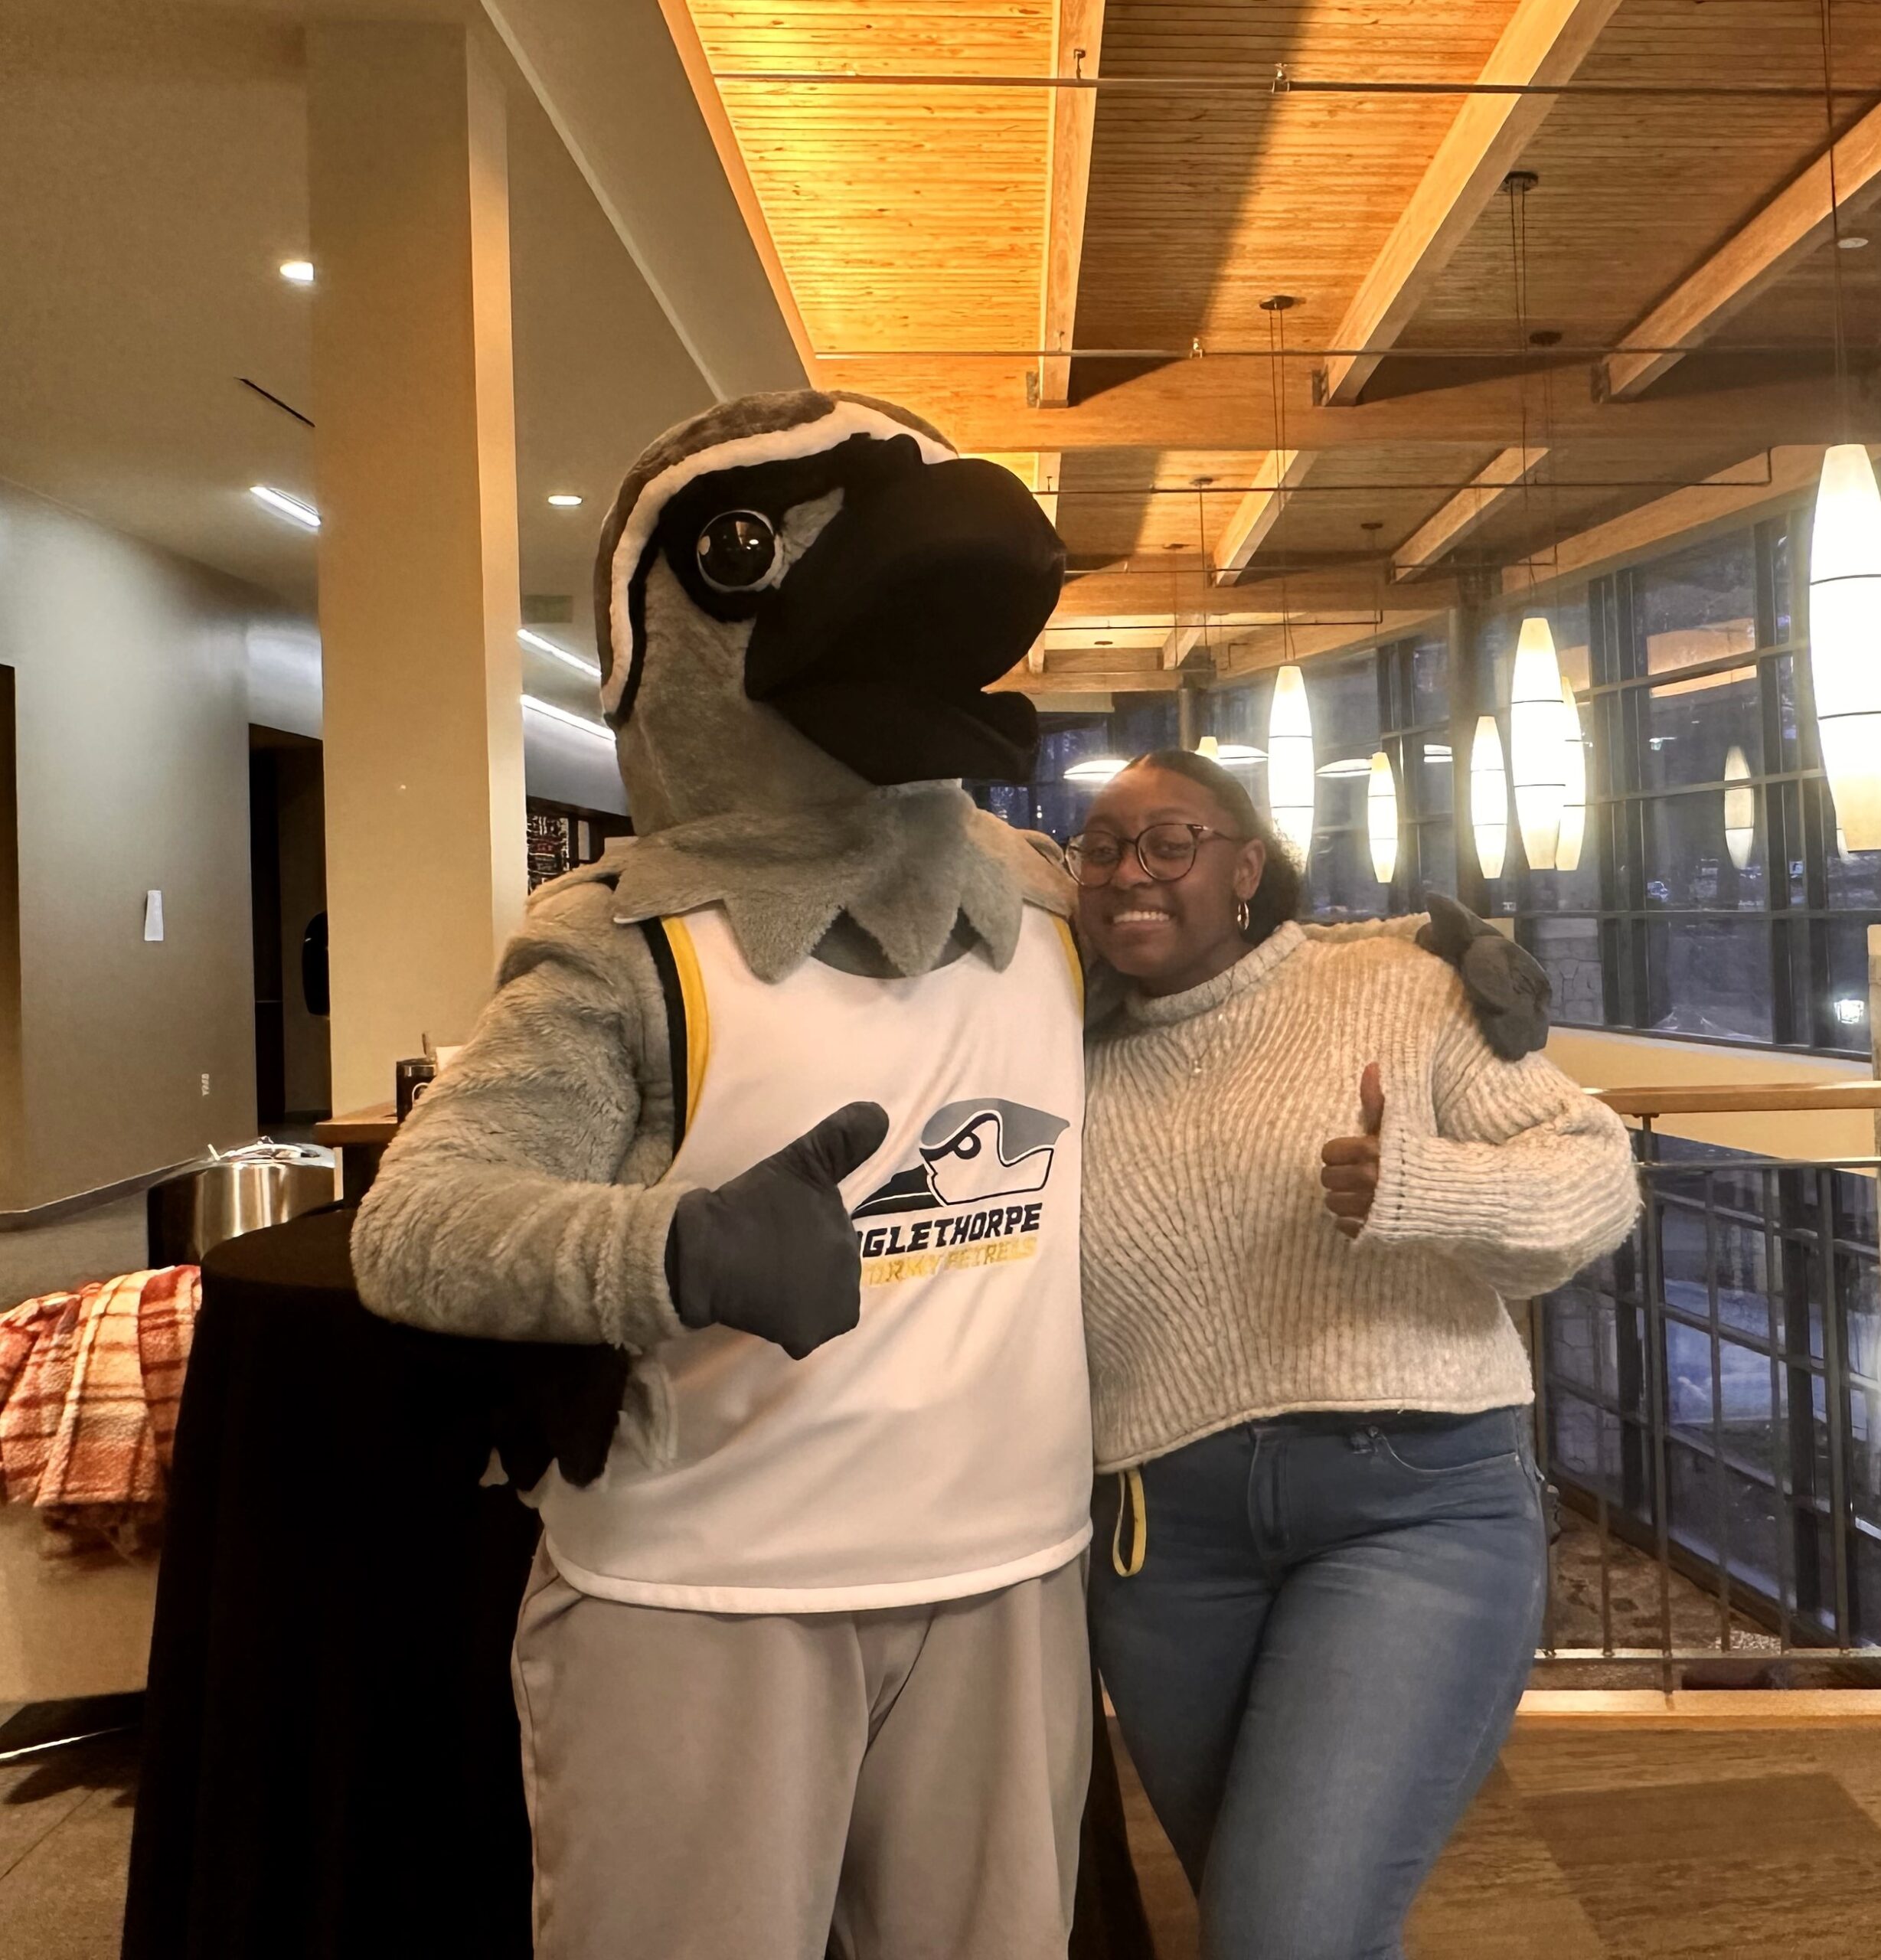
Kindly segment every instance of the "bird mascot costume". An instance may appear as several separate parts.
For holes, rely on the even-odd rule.
[[[1083,1006],[1069,879],[1034,843],[973,806],[958,779],[1029,776],[1037,721],[1023,695],[985,691],[1025,655],[1056,601],[1063,549],[1029,492],[900,408],[852,396],[802,391],[722,403],[656,441],[629,474],[603,531],[595,591],[603,690],[637,835],[537,894],[476,1031],[389,1148],[352,1237],[361,1297],[387,1317],[443,1331],[557,1346],[567,1357],[556,1456],[531,1492],[545,1529],[514,1646],[542,1960],[1051,1960],[1066,1951],[1092,1730],[1083,1589],[1092,1465],[1078,1272]],[[1532,1020],[1507,942],[1463,931],[1449,948],[1491,1019]]]

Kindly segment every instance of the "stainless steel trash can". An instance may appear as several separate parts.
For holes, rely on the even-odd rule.
[[[153,1266],[198,1263],[212,1247],[237,1236],[282,1223],[331,1201],[336,1194],[331,1153],[309,1147],[265,1144],[247,1147],[183,1173],[152,1189],[149,1195],[150,1255]]]

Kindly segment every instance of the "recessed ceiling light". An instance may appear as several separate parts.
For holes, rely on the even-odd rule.
[[[250,486],[250,494],[279,514],[309,530],[318,530],[321,521],[318,510],[302,500],[270,486],[257,485]]]
[[[597,683],[602,678],[599,666],[529,629],[520,629],[518,636],[520,642],[530,648],[554,658],[580,671]]]
[[[526,693],[522,697],[524,707],[548,719],[612,741],[612,732],[603,724]]]
[[[1086,758],[1072,764],[1064,773],[1065,780],[1076,783],[1107,783],[1125,766],[1123,758],[1098,756]]]
[[[312,285],[315,277],[315,267],[309,260],[295,259],[282,263],[279,268],[279,276],[289,283],[303,286]]]
[[[1855,250],[1866,248],[1870,242],[1868,237],[1852,234],[1842,236],[1838,240],[1839,249],[1844,250]]]
[[[580,506],[584,500],[580,495],[570,492],[550,493],[546,500],[551,506],[557,508],[574,508]]]

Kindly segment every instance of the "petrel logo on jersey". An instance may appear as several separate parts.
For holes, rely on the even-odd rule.
[[[1068,1120],[1028,1106],[1000,1099],[987,1098],[951,1102],[935,1112],[923,1128],[917,1156],[856,1207],[852,1216],[858,1220],[889,1214],[932,1210],[1041,1191],[1050,1180],[1058,1140],[1068,1125]]]

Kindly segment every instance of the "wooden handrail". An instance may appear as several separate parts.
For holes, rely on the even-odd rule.
[[[394,1103],[387,1102],[325,1119],[314,1125],[313,1135],[315,1142],[329,1148],[387,1144],[396,1133],[397,1125]]]
[[[1618,1088],[1592,1091],[1598,1099],[1620,1116],[1651,1119],[1657,1116],[1785,1112],[1810,1114],[1881,1109],[1881,1080],[1854,1080],[1827,1083],[1777,1083],[1733,1085],[1696,1084]]]

